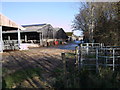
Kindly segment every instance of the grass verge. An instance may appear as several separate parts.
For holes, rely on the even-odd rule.
[[[20,70],[15,72],[15,73],[8,75],[4,77],[3,78],[3,83],[2,84],[3,88],[11,88],[16,85],[22,82],[28,78],[32,78],[36,76],[39,76],[40,78],[41,74],[41,68],[28,68],[30,69]]]

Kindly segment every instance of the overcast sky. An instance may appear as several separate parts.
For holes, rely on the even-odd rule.
[[[75,15],[79,12],[80,2],[2,2],[2,13],[9,18],[17,23],[22,25],[31,24],[39,24],[46,23],[50,24],[54,27],[59,27],[63,28],[66,32],[72,31],[71,24],[72,26],[72,22],[74,19]],[[75,33],[78,35],[80,35],[80,33],[78,32]]]

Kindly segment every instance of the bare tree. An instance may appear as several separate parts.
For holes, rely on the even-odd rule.
[[[106,2],[92,2],[88,3],[84,3],[78,14],[75,17],[75,18],[73,26],[74,29],[77,30],[81,29],[83,32],[84,36],[84,40],[86,40],[90,42],[94,42],[93,41],[94,38],[95,42],[99,42],[107,44],[117,45],[120,44],[120,42],[118,38],[119,38],[120,34],[119,28],[120,26],[119,22],[120,16],[119,12],[120,8],[120,2],[108,2],[110,3]]]

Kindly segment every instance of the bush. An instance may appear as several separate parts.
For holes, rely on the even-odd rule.
[[[62,74],[58,74],[60,75],[56,77],[56,81],[54,86],[57,88],[59,87],[60,89],[60,87],[69,88],[120,88],[120,72],[113,72],[111,69],[107,68],[100,68],[98,73],[97,73],[94,71],[90,71],[83,69],[80,71],[75,70],[73,74],[73,71],[68,71],[67,75],[66,86],[65,85],[64,83],[63,85],[64,81],[64,75]]]

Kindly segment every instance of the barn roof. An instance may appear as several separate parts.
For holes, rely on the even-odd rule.
[[[63,28],[54,28],[55,31],[58,31]]]
[[[19,33],[15,30],[10,30],[12,31],[4,31],[2,32],[3,34],[8,33]],[[36,31],[31,31],[22,30],[20,31],[21,33],[28,32],[38,32]]]
[[[36,31],[43,30],[43,28],[51,24],[34,24],[30,25],[21,25],[25,28],[27,29],[24,31]]]
[[[44,27],[47,27],[51,24],[34,24],[30,25],[21,25],[26,29],[24,30],[19,31],[23,33],[24,32],[41,32],[41,30],[44,30]],[[17,31],[16,30],[13,30],[9,31],[3,31],[3,33],[17,33]]]
[[[1,14],[0,15],[0,26],[3,26],[5,30],[6,29],[9,29],[18,28],[22,30],[23,29],[25,29],[23,27],[17,24],[13,21],[11,20],[7,17]]]
[[[33,24],[31,25],[23,25],[21,26],[26,27],[37,26],[43,26],[47,24]]]

